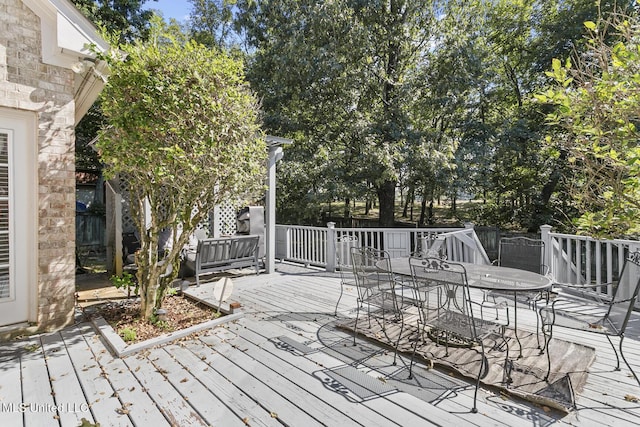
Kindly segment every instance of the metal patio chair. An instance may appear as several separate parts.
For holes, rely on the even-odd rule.
[[[640,381],[623,354],[623,346],[624,335],[640,289],[640,251],[628,252],[617,283],[594,285],[563,285],[562,289],[563,293],[553,301],[540,309],[540,315],[542,319],[548,363],[547,380],[550,374],[551,362],[548,347],[552,340],[554,328],[560,326],[596,333],[605,334],[616,356],[616,365],[615,370],[620,370],[620,355],[640,386]],[[613,293],[610,298],[601,292],[602,287],[612,286]],[[611,338],[613,336],[619,337],[619,352],[616,348]]]
[[[515,237],[511,238],[500,238],[497,265],[501,266],[529,271],[544,275],[548,274],[548,267],[544,265],[545,245],[543,240],[524,237]]]
[[[402,286],[391,270],[389,254],[384,251],[369,247],[351,248],[351,257],[358,296],[357,312],[354,327],[354,340],[352,344],[356,345],[356,337],[360,312],[365,310],[370,329],[374,319],[395,350],[393,364],[396,364],[398,346],[404,327],[402,308],[402,301],[397,300],[402,297],[397,294],[397,290]],[[400,331],[397,338],[394,342],[387,334],[387,322],[400,323]]]
[[[509,347],[504,335],[505,325],[483,319],[481,313],[482,307],[471,299],[466,271],[463,265],[436,258],[410,259],[415,293],[419,301],[417,305],[421,313],[418,317],[418,329],[419,337],[414,342],[413,352],[409,370],[409,377],[412,377],[412,368],[419,343],[426,337],[439,345],[446,345],[446,355],[449,356],[449,347],[465,347],[477,349],[482,357],[476,379],[472,412],[477,412],[477,394],[481,378],[487,375],[489,368],[483,339],[491,335],[500,336],[504,342],[506,350],[505,362],[508,358]],[[476,311],[474,315],[474,304]]]
[[[359,248],[359,242],[357,236],[349,235],[343,235],[337,237],[334,242],[337,265],[340,273],[341,283],[341,291],[335,307],[334,316],[337,316],[338,307],[344,291],[345,287],[355,287],[357,286],[352,263],[350,258],[351,248]]]
[[[503,267],[518,269],[532,272],[544,275],[548,274],[548,267],[544,264],[545,256],[545,242],[539,239],[533,239],[525,237],[513,237],[511,238],[501,238],[499,244],[498,258],[493,264]],[[516,301],[525,304],[536,311],[536,327],[538,344],[538,348],[542,349],[538,333],[540,329],[540,319],[538,315],[538,304],[542,301],[549,301],[549,291],[542,292],[518,292]],[[498,298],[513,301],[515,296],[511,293],[507,293],[493,290],[485,293],[485,301],[491,298],[496,305]]]

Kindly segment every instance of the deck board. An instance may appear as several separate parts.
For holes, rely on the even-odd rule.
[[[325,423],[329,425],[355,425],[356,421],[333,407],[318,399],[308,389],[310,379],[301,380],[292,367],[288,366],[280,359],[266,352],[262,352],[256,357],[251,357],[256,354],[251,349],[251,343],[232,337],[222,338],[215,334],[201,337],[202,341],[211,346],[222,355],[233,359],[234,363],[241,365],[250,372],[254,378],[264,384],[277,390],[279,395],[296,406],[296,412],[301,411],[300,402],[305,402],[305,412],[319,422]],[[295,418],[288,419],[276,411],[282,421],[289,425],[299,425]],[[235,349],[241,349],[240,353]]]
[[[317,373],[328,367],[308,358],[295,355],[286,348],[279,347],[277,340],[270,339],[251,331],[251,326],[245,323],[245,327],[231,332],[238,333],[237,338],[233,341],[245,349],[244,353],[264,363],[269,363],[273,369],[283,374],[292,381],[301,384],[305,384],[305,390],[309,399],[314,399],[319,407],[329,406],[332,410],[338,411],[350,418],[349,425],[381,426],[393,425],[393,412],[386,412],[379,408],[374,411],[368,409],[366,404],[355,407],[341,395],[336,393],[326,393],[326,386],[319,380]],[[215,335],[220,339],[225,339],[223,334],[219,332]]]
[[[114,390],[115,396],[122,406],[116,412],[128,416],[135,425],[159,427],[169,425],[168,421],[145,390],[125,364],[122,359],[114,358],[105,346],[98,335],[94,332],[93,336],[87,337],[86,341],[93,353],[96,361],[99,365],[104,377],[108,380]],[[98,418],[97,422],[102,422]]]
[[[299,407],[290,399],[286,397],[288,390],[281,390],[275,386],[285,380],[281,378],[276,382],[265,383],[260,371],[262,366],[252,361],[239,365],[235,355],[241,355],[242,350],[236,351],[228,350],[233,354],[228,358],[217,350],[188,341],[185,346],[208,363],[210,368],[213,369],[235,387],[257,402],[273,417],[281,420],[288,425],[301,425],[308,426],[321,425],[323,423]]]
[[[289,334],[291,338],[300,340],[303,336],[291,328],[273,321],[265,322],[257,322],[246,318],[240,333],[243,338],[247,338],[251,330],[253,334],[264,333],[275,337],[281,334]],[[404,362],[399,362],[397,366],[391,366],[392,358],[391,354],[375,356],[378,363],[369,365],[375,365],[375,372],[369,372],[377,377],[396,374],[404,366],[408,366],[409,360],[404,358]],[[306,356],[312,363],[329,369],[341,366],[343,363],[320,351]],[[438,419],[443,422],[452,420],[450,414],[429,406],[429,419]],[[462,395],[455,407],[455,411],[463,412],[468,410],[472,402],[470,396]],[[499,422],[504,423],[506,418],[515,423],[522,420],[516,417],[510,417],[500,413]],[[416,402],[409,406],[400,408],[404,411],[416,411]],[[385,399],[397,401],[403,399],[395,395],[385,396]],[[292,358],[291,364],[296,362],[295,356],[288,356],[284,351],[280,358]],[[367,343],[358,338],[358,347],[365,346],[369,343]],[[369,405],[375,408],[380,405],[378,401],[372,401]],[[351,344],[351,337],[342,332],[343,338],[347,337],[349,347]],[[260,346],[262,350],[270,351],[268,344]],[[270,340],[266,337],[262,337],[265,343]],[[518,409],[522,411],[526,406],[521,405]],[[474,424],[482,419],[476,418]],[[259,337],[253,339],[259,342]],[[492,425],[480,423],[477,425]],[[295,323],[299,326],[300,320]],[[467,382],[465,387],[470,387]],[[275,343],[270,344],[275,347]],[[298,360],[298,364],[303,362]],[[406,367],[404,371],[406,377]]]
[[[14,352],[9,355],[3,355],[0,359],[0,393],[3,397],[0,401],[0,425],[5,426],[22,425],[23,421],[23,416],[21,410],[21,406],[23,402],[21,390],[21,377],[20,358],[18,353]]]
[[[408,355],[401,355],[393,366],[393,352],[358,336],[354,347],[352,333],[336,328],[336,323],[356,317],[356,288],[346,286],[335,317],[333,313],[341,290],[339,276],[316,269],[283,263],[277,265],[278,273],[235,277],[232,299],[241,303],[245,316],[238,321],[120,359],[113,356],[91,325],[83,322],[58,332],[0,344],[0,404],[3,409],[22,404],[51,408],[61,402],[78,405],[85,401],[90,411],[73,413],[50,411],[0,411],[0,425],[49,426],[77,425],[81,417],[105,425],[140,425],[158,427],[166,425],[293,426],[385,426],[389,425],[524,426],[640,426],[640,388],[623,363],[620,371],[614,371],[615,355],[604,335],[556,328],[555,337],[597,348],[596,356],[583,391],[576,398],[577,409],[567,415],[483,388],[478,393],[478,414],[470,413],[474,388],[468,381],[447,372],[417,364],[413,380],[407,380]],[[635,313],[624,346],[628,361],[640,372],[640,314]],[[535,331],[535,313],[522,305],[518,310],[518,328],[524,331]],[[201,295],[212,291],[215,280],[199,287]]]
[[[75,368],[69,356],[70,348],[85,340],[79,334],[69,339],[67,343],[64,342],[60,333],[41,336],[41,340],[54,397],[58,411],[57,410],[61,425],[78,425],[84,420],[93,423],[94,421],[81,383],[78,379]]]
[[[24,426],[44,426],[51,425],[55,422],[57,424],[58,416],[56,412],[51,410],[55,405],[49,375],[46,364],[43,350],[39,339],[32,338],[25,341],[24,346],[25,350],[21,352],[21,374],[23,403],[26,407],[24,414]],[[9,394],[14,391],[8,390]]]
[[[144,354],[127,356],[123,359],[126,365],[144,388],[144,390],[161,410],[172,426],[179,426],[188,425],[199,426],[197,425],[206,426],[209,425],[181,394],[175,388],[171,387],[169,383],[164,376],[165,369],[170,369],[170,367],[158,367],[154,364],[153,359],[148,358],[149,352]]]
[[[122,406],[116,395],[112,386],[104,376],[99,364],[95,361],[94,354],[84,338],[84,334],[92,334],[92,328],[87,324],[82,325],[76,325],[60,332],[65,342],[70,358],[72,362],[94,418],[98,420],[103,424],[111,426],[129,426],[133,425],[130,419],[118,411]],[[79,338],[83,341],[78,341],[73,345],[69,344]]]
[[[321,399],[334,408],[355,418],[353,423],[368,426],[381,425],[379,426],[397,425],[395,420],[403,420],[403,423],[418,423],[418,425],[428,425],[434,420],[442,416],[441,420],[449,418],[449,414],[440,414],[441,411],[434,408],[430,408],[432,419],[412,416],[407,420],[405,407],[396,403],[386,395],[383,401],[364,401],[356,407],[344,397],[338,393],[326,394],[326,386],[321,380],[319,374],[324,370],[345,366],[342,362],[321,352],[301,356],[291,351],[286,346],[282,347],[278,345],[278,339],[270,338],[259,334],[253,328],[258,325],[247,320],[242,327],[235,331],[242,340],[242,346],[247,348],[246,353],[257,358],[265,358],[267,354],[275,357],[281,362],[275,367],[281,372],[286,372],[288,377],[306,384],[306,390],[313,394],[316,399]],[[272,325],[274,334],[287,333],[287,331],[276,331],[276,326]],[[288,331],[291,338],[300,337],[294,332]],[[266,330],[260,327],[261,332]],[[372,377],[377,381],[377,377]]]
[[[272,427],[281,425],[266,409],[262,407],[241,390],[234,386],[229,386],[229,381],[213,369],[200,357],[190,350],[181,345],[170,345],[166,349],[183,367],[187,367],[200,383],[207,388],[210,394],[228,406],[230,411],[234,413],[238,420],[246,420],[247,424],[253,426],[259,426]],[[195,348],[204,349],[204,345],[197,342],[193,342]]]
[[[198,413],[208,425],[223,425],[231,427],[238,426],[238,427],[247,425],[231,411],[197,379],[190,369],[181,364],[171,356],[172,352],[165,348],[156,348],[150,350],[148,356],[158,370],[162,369],[162,373],[165,378]]]

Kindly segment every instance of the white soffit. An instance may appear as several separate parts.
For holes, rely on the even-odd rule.
[[[73,65],[88,57],[93,59],[96,55],[90,51],[89,46],[95,45],[98,51],[105,52],[110,48],[107,42],[100,36],[92,23],[68,0],[21,0],[40,18],[42,45],[42,61],[47,64],[72,69]],[[95,66],[99,74],[92,71],[76,74],[75,81],[75,117],[77,122],[84,116],[97,97],[104,84],[103,80],[99,75],[107,75],[107,68],[105,62],[99,61]]]
[[[23,0],[24,4],[40,17],[41,25],[43,63],[69,68],[82,58],[95,56],[89,49],[89,45],[94,44],[99,51],[105,51],[110,47],[99,35],[92,23],[86,18],[67,0]]]

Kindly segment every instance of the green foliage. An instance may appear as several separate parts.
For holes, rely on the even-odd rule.
[[[255,1],[239,0],[237,19],[255,52],[249,63],[248,78],[263,100],[265,123],[271,133],[294,138],[295,144],[288,148],[279,169],[278,209],[280,221],[317,223],[322,205],[380,198],[381,216],[396,185],[426,202],[446,196],[455,201],[460,194],[468,194],[518,212],[516,226],[535,227],[557,215],[554,198],[565,196],[566,155],[561,151],[551,157],[542,140],[547,129],[544,117],[550,106],[531,101],[548,80],[542,71],[548,68],[552,58],[584,49],[582,21],[597,18],[598,6],[607,11],[613,6],[582,0],[502,0],[490,2],[397,0],[386,2],[366,2],[347,0],[328,2],[281,0]]]
[[[396,184],[402,172],[405,157],[404,146],[414,138],[410,130],[409,113],[413,105],[412,71],[428,48],[428,39],[433,29],[435,2],[426,4],[421,1],[361,2],[348,0],[329,2],[278,0],[260,2],[238,1],[240,22],[255,53],[250,65],[249,79],[263,100],[266,124],[272,133],[292,137],[296,143],[287,150],[279,179],[284,190],[280,199],[293,212],[298,213],[325,202],[355,198],[368,198],[374,193],[380,200],[380,218],[383,224],[393,223],[393,204]]]
[[[83,417],[81,420],[81,425],[80,423],[79,427],[100,427],[100,423],[91,423],[90,421]]]
[[[111,283],[118,289],[125,289],[129,295],[133,291],[133,295],[137,295],[139,291],[139,285],[132,274],[126,271],[124,271],[121,276],[113,275],[110,278]]]
[[[137,333],[135,329],[134,328],[126,327],[119,331],[119,334],[125,342],[132,342],[136,340],[137,338]]]
[[[74,5],[97,26],[102,28],[112,34],[117,34],[120,43],[129,42],[138,39],[146,39],[149,34],[149,22],[154,12],[142,9],[142,6],[150,0],[71,0]]]
[[[244,80],[242,63],[219,50],[212,50],[192,41],[186,42],[174,33],[164,32],[157,22],[149,42],[122,46],[126,59],[113,51],[108,59],[113,72],[102,94],[102,108],[109,125],[100,131],[98,146],[102,160],[106,164],[105,177],[124,179],[129,189],[131,211],[141,236],[141,250],[136,259],[144,319],[149,319],[154,307],[160,307],[166,289],[178,273],[180,250],[196,227],[215,206],[227,201],[243,203],[262,193],[266,161],[266,144],[260,128],[258,103]],[[158,258],[160,233],[164,230],[169,230],[173,244],[162,263]]]
[[[142,6],[149,0],[71,0],[74,5],[93,23],[107,33],[106,37],[114,40],[114,47],[121,43],[138,39],[144,39],[148,36],[149,22],[153,13],[148,10],[143,10]],[[105,123],[100,107],[100,102],[96,101],[75,128],[76,144],[76,168],[102,170],[97,152],[89,144],[97,135],[98,131]]]
[[[192,6],[189,22],[191,37],[198,42],[210,47],[223,48],[237,48],[240,43],[240,36],[236,33],[233,20],[234,14],[235,0],[189,0]]]
[[[553,60],[552,69],[546,73],[556,84],[537,96],[538,101],[553,104],[557,108],[546,117],[552,125],[562,127],[566,133],[559,138],[548,138],[547,142],[558,150],[566,151],[574,173],[571,180],[572,199],[582,215],[575,221],[580,230],[595,236],[637,236],[640,232],[640,149],[638,142],[640,135],[637,126],[640,115],[640,78],[637,71],[640,66],[640,18],[635,14],[612,14],[596,22],[586,22],[588,51],[583,56],[575,56],[572,61]]]
[[[172,329],[168,321],[164,320],[160,320],[156,317],[158,316],[153,315],[150,323],[157,327],[158,328],[166,331],[170,331]]]

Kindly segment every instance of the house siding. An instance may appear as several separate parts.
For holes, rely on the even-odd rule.
[[[75,274],[75,134],[74,75],[71,70],[42,63],[40,20],[21,0],[0,0],[0,106],[38,113],[37,139],[38,185],[38,226],[37,261],[37,286],[30,286],[38,294],[30,299],[35,306],[30,317],[37,330],[53,330],[69,324],[74,317]]]

